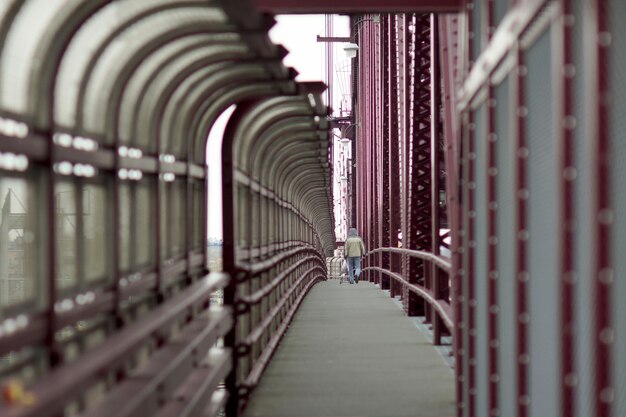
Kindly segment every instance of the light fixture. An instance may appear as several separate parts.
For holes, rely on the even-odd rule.
[[[349,147],[351,140],[348,138],[344,138],[346,137],[342,138],[341,138],[340,142],[342,142],[340,143],[346,147]]]
[[[359,49],[358,45],[354,43],[347,43],[343,48],[348,58],[355,58]]]

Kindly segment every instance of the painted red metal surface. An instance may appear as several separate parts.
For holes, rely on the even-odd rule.
[[[452,12],[459,11],[463,0],[389,0],[385,1],[377,0],[252,0],[252,2],[260,11],[278,14],[290,14],[305,13],[309,14],[330,13],[342,14],[384,12],[388,13],[395,12]]]
[[[593,98],[592,136],[595,140],[592,148],[594,188],[592,211],[595,220],[593,226],[594,251],[592,262],[594,308],[595,372],[595,417],[611,416],[615,394],[613,383],[611,358],[614,335],[611,292],[614,274],[611,256],[610,241],[612,236],[613,218],[611,187],[611,154],[610,115],[611,111],[610,104],[611,87],[609,81],[609,73],[611,54],[611,49],[609,20],[609,6],[606,1],[594,0],[585,7],[585,19],[589,24],[597,45],[592,56],[595,89],[595,94]]]
[[[517,316],[517,381],[518,401],[517,408],[519,417],[529,417],[530,394],[529,383],[530,376],[529,364],[530,360],[529,343],[529,328],[528,321],[529,315],[528,284],[529,278],[528,249],[528,183],[527,176],[528,172],[527,163],[528,153],[527,142],[527,133],[524,123],[527,112],[524,84],[524,78],[526,74],[524,56],[523,51],[517,51],[517,68],[515,86],[515,115],[515,144],[516,156],[515,160],[516,182],[516,197],[517,213],[515,232],[516,230],[516,276],[517,280],[516,289],[517,306],[516,310]]]
[[[560,382],[561,402],[561,417],[576,415],[575,398],[576,393],[575,384],[571,383],[575,380],[575,335],[574,331],[575,321],[575,285],[574,281],[575,267],[575,244],[574,179],[568,172],[572,172],[575,166],[574,153],[574,131],[563,122],[559,134],[560,170],[563,174],[560,181],[561,196],[560,215],[562,219],[560,230],[560,235],[562,243],[560,268],[561,280],[560,286],[561,296],[560,308],[561,312],[561,378]],[[560,81],[561,101],[559,117],[565,122],[574,113],[573,95],[574,83],[572,75],[565,71],[561,71]],[[562,64],[562,68],[570,68],[574,66],[573,34],[573,23],[563,19],[562,24],[561,43],[562,53],[560,57]],[[563,17],[572,13],[572,5],[570,0],[562,0],[561,5]]]

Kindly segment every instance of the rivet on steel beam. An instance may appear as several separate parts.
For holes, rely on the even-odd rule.
[[[607,387],[603,389],[602,390],[600,394],[600,401],[608,404],[613,402],[614,400],[614,391],[612,387]]]
[[[569,63],[569,64],[564,65],[562,71],[563,76],[570,79],[575,77],[576,73],[576,68],[574,64]]]
[[[518,189],[517,195],[520,200],[528,200],[530,196],[530,193],[528,189],[524,188],[523,188],[519,190]]]
[[[577,124],[577,121],[575,117],[571,115],[568,115],[563,118],[562,123],[563,128],[567,129],[568,130],[574,130]]]
[[[524,77],[528,74],[528,70],[526,66],[522,65],[519,65],[517,68],[517,72],[518,76],[523,77]]]
[[[600,210],[598,214],[598,222],[603,225],[611,225],[613,222],[613,211],[609,208],[605,208],[601,210]]]
[[[606,345],[610,345],[614,343],[614,331],[612,328],[608,327],[603,329],[602,329],[599,334],[599,339],[602,343]]]
[[[524,324],[528,324],[530,321],[530,314],[525,312],[523,313],[521,313],[518,317],[519,322]]]
[[[568,166],[570,167],[566,167],[563,171],[563,178],[567,181],[573,181],[576,179],[577,175],[577,169],[572,166]]]
[[[520,106],[517,110],[517,116],[521,118],[523,118],[527,117],[528,113],[528,108],[524,106]]]
[[[563,279],[565,283],[572,285],[576,283],[577,281],[577,273],[574,271],[566,271],[563,275]]]
[[[610,285],[614,282],[614,277],[613,270],[609,268],[605,268],[600,271],[598,275],[598,279],[602,284],[606,285]]]
[[[607,47],[611,45],[612,41],[612,37],[611,33],[607,31],[603,31],[603,32],[598,33],[598,45],[601,47]]]
[[[568,27],[572,26],[575,24],[576,20],[575,15],[573,14],[567,14],[563,16],[563,24]]]
[[[525,271],[520,271],[518,274],[518,280],[523,283],[529,282],[530,276],[529,272]]]
[[[568,373],[564,378],[564,382],[566,386],[570,387],[574,387],[577,386],[578,382],[578,378],[576,374],[574,373]]]

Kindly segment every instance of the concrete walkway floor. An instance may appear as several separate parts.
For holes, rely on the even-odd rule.
[[[453,372],[437,350],[429,343],[425,336],[387,294],[371,283],[363,282],[354,285],[340,284],[338,280],[329,280],[313,287],[301,306],[281,344],[253,394],[244,415],[249,417],[452,417],[455,413]]]

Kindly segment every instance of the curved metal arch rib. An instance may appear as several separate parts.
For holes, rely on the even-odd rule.
[[[213,14],[219,10],[200,1],[194,0],[181,1],[171,0],[162,0],[155,2],[139,4],[137,0],[126,0],[120,10],[115,9],[116,4],[109,4],[90,17],[77,31],[68,45],[60,65],[56,83],[55,100],[64,106],[60,108],[68,108],[70,113],[65,114],[55,110],[55,119],[57,123],[82,126],[85,97],[92,74],[104,53],[115,45],[127,31],[153,21],[159,21],[169,18],[177,20],[172,27],[189,25],[191,26],[205,24],[213,30],[222,32],[232,30],[232,26],[217,23],[222,21],[220,17],[214,18]],[[139,45],[144,45],[150,41],[149,34],[146,40],[140,39]],[[107,30],[101,29],[104,23],[108,24]]]

